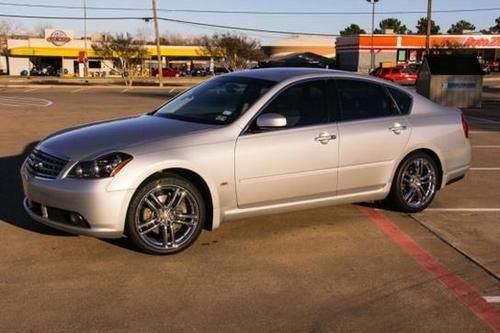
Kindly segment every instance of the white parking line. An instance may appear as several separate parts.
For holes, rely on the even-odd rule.
[[[428,208],[423,212],[427,211],[446,212],[500,212],[500,208]]]
[[[500,124],[500,121],[488,119],[477,117],[472,116],[468,116],[465,118],[469,119],[491,123]]]
[[[486,296],[482,297],[487,301],[485,302],[492,303],[500,303],[500,296]]]
[[[37,98],[24,97],[10,96],[0,96],[0,105],[5,106],[11,106],[15,107],[22,106],[47,107],[53,104],[53,102],[49,100]]]
[[[499,132],[493,131],[486,131],[476,130],[472,130],[468,132],[471,134],[499,134]]]
[[[72,93],[76,93],[86,89],[88,88],[79,88],[77,89],[76,89],[70,92]]]
[[[126,88],[122,90],[121,89],[120,93],[124,93],[128,91],[129,91],[130,88]]]
[[[169,91],[169,93],[172,93],[175,89],[176,88],[171,88]]]
[[[40,88],[30,88],[32,89],[28,89],[22,92],[26,93],[31,92],[32,92],[39,89]]]
[[[473,168],[471,168],[468,170],[475,171],[500,171],[500,167],[477,167]]]
[[[472,145],[472,148],[478,148],[491,149],[495,149],[500,148],[500,145]]]

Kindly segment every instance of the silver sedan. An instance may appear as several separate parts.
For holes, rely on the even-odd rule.
[[[211,230],[218,228],[221,222],[237,218],[331,205],[384,199],[395,209],[406,212],[419,212],[429,205],[439,189],[463,177],[470,166],[471,154],[467,125],[460,110],[441,106],[391,83],[360,75],[328,70],[283,68],[245,71],[213,78],[178,96],[153,112],[135,117],[93,124],[53,134],[41,142],[24,162],[21,170],[25,197],[25,210],[37,221],[68,232],[106,238],[128,237],[141,251],[157,254],[176,253],[190,246],[204,228]]]

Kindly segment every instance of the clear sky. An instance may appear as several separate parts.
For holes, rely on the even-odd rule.
[[[159,12],[160,16],[177,19],[216,24],[291,31],[302,31],[320,33],[337,33],[350,23],[356,23],[369,32],[371,24],[371,15],[322,15],[316,16],[290,15],[286,16],[270,15],[186,13],[170,12]],[[167,0],[158,0],[158,8],[167,9],[250,10],[259,11],[370,11],[372,6],[365,0],[242,0],[183,0],[179,1]],[[2,2],[13,2],[18,3],[81,6],[84,0],[11,0],[9,1],[0,1],[0,14],[42,15],[53,16],[83,16],[82,10],[66,9],[58,9],[22,8],[3,5]],[[483,12],[447,13],[436,13],[433,18],[444,32],[453,24],[462,18],[476,25],[476,31],[492,26],[496,17],[500,17],[500,10]],[[89,21],[87,26],[89,34],[95,32],[128,32],[135,33],[139,30],[152,34],[152,22],[138,21]],[[40,25],[49,24],[54,27],[72,29],[77,37],[83,34],[83,21],[24,19],[8,19],[25,31],[29,31]],[[433,9],[454,9],[500,7],[500,0],[433,0]],[[426,11],[427,0],[379,0],[376,11]],[[200,28],[189,25],[162,21],[159,31],[193,35],[210,34],[216,31],[225,31],[211,28]],[[151,0],[87,0],[87,6],[104,7],[128,7],[151,8]],[[87,16],[151,16],[151,10],[135,11],[122,11],[118,10],[108,11],[88,10]],[[382,18],[397,17],[409,28],[414,30],[418,18],[426,14],[410,14],[398,15],[376,14],[376,25]],[[287,36],[262,33],[246,33],[262,41],[264,44]]]

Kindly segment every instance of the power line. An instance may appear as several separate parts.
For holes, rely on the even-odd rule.
[[[229,14],[262,15],[371,15],[371,11],[253,11],[221,10],[197,9],[163,9],[159,8],[158,12],[179,13]],[[6,2],[0,2],[0,5],[17,7],[40,8],[60,9],[83,10],[83,6],[57,5],[35,4],[30,4]],[[473,8],[451,9],[434,10],[433,13],[452,13],[475,12],[498,11],[500,7],[491,7],[489,8]],[[105,7],[87,6],[87,10],[118,11],[150,11],[152,8],[124,7]],[[386,15],[425,14],[427,11],[412,10],[414,11],[383,11],[377,13],[379,14]]]
[[[246,27],[230,26],[206,23],[182,20],[168,18],[162,17],[158,17],[159,20],[165,21],[203,27],[219,28],[224,29],[254,32],[259,32],[275,34],[296,35],[334,37],[339,36],[339,34],[330,34],[324,33],[304,32],[275,30],[251,28]],[[39,19],[62,20],[84,20],[84,17],[70,16],[52,16],[30,15],[0,14],[0,17],[30,19]],[[116,20],[141,20],[148,21],[154,19],[151,17],[144,17],[122,16],[121,17],[115,16],[113,17],[87,17],[86,20],[109,20],[107,21]]]
[[[309,32],[284,31],[278,30],[273,30],[252,28],[242,27],[229,26],[214,24],[196,22],[166,18],[160,18],[160,20],[178,23],[189,24],[189,25],[209,27],[235,30],[255,32],[261,32],[279,34],[296,35],[315,36],[336,37],[340,35],[338,34],[317,33]]]

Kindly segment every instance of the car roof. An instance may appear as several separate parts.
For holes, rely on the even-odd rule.
[[[292,78],[297,77],[308,75],[342,74],[342,76],[348,75],[355,77],[359,77],[360,75],[356,73],[344,71],[328,69],[318,68],[305,68],[283,67],[279,67],[277,68],[272,68],[254,69],[235,72],[230,73],[224,75],[229,76],[234,76],[252,78],[268,80],[272,81],[279,82]]]

